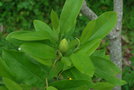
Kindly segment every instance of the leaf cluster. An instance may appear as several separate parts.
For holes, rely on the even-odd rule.
[[[57,13],[52,10],[51,15],[51,19],[52,27],[43,22],[38,20],[34,20],[33,24],[34,24],[35,31],[18,31],[10,33],[6,38],[7,41],[13,42],[19,42],[17,50],[12,49],[8,49],[3,50],[2,55],[0,59],[0,75],[2,78],[2,83],[1,88],[12,90],[29,90],[33,89],[48,90],[88,90],[92,88],[96,90],[112,90],[113,87],[116,86],[124,85],[126,82],[117,78],[116,75],[121,72],[117,66],[110,61],[108,56],[106,56],[104,52],[97,50],[101,41],[113,28],[116,24],[117,17],[115,12],[110,11],[105,13],[101,15],[95,20],[89,22],[83,30],[80,37],[73,37],[73,33],[74,33],[78,15],[83,4],[83,0],[66,0],[65,4],[59,17]]]

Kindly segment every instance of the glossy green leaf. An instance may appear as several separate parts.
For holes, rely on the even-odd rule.
[[[73,49],[77,47],[75,46],[78,46],[80,43],[79,39],[77,38],[74,39],[69,42],[69,49]]]
[[[92,63],[92,62],[87,54],[80,52],[79,53],[75,53],[70,56],[72,62],[75,67],[82,73],[90,76],[91,78],[94,74],[94,67]]]
[[[90,78],[89,76],[82,73],[75,68],[73,67],[63,72],[62,75],[65,76],[63,77],[67,79],[71,78],[73,80],[88,80],[89,81],[91,85],[89,86],[92,86],[91,76]]]
[[[83,80],[62,80],[58,81],[48,84],[55,87],[59,90],[69,90],[73,88],[77,88],[81,86],[87,86],[88,88],[89,84],[90,86],[89,81]]]
[[[9,40],[13,38],[14,39],[25,41],[33,41],[42,40],[46,40],[51,39],[51,37],[47,32],[43,31],[36,32],[28,31],[15,31],[17,32],[13,32],[8,35],[6,39]]]
[[[92,55],[93,53],[99,46],[101,40],[100,39],[96,39],[91,41],[90,41],[80,46],[80,48],[77,52],[88,54],[90,57],[91,53]]]
[[[72,63],[69,57],[63,57],[62,56],[61,61],[64,65],[63,70],[66,70],[72,67]]]
[[[59,90],[54,87],[50,86],[46,89],[49,90]]]
[[[0,76],[9,78],[13,78],[8,70],[8,69],[5,63],[2,59],[1,57],[0,60]]]
[[[84,85],[83,86],[79,86],[75,88],[63,89],[66,90],[90,90],[88,86]]]
[[[44,59],[34,56],[29,55],[33,58],[35,58],[33,59],[40,63],[49,67],[52,65],[52,60],[50,59]]]
[[[76,0],[78,1],[74,0],[66,0],[65,4],[62,11],[60,18],[60,29],[62,33],[69,32],[71,30],[75,23],[77,17],[79,13],[83,3],[83,0]]]
[[[11,57],[17,58],[15,59],[19,61],[18,62],[22,64],[24,66],[26,67],[24,68],[28,68],[28,70],[32,72],[32,73],[36,75],[42,79],[43,79],[48,75],[46,75],[48,72],[49,68],[43,67],[39,64],[35,63],[32,59],[31,61],[31,58],[24,54],[25,53],[19,52],[10,51],[6,52],[9,53],[13,56]],[[21,58],[21,59],[18,58],[22,57]],[[44,70],[45,68],[45,72]]]
[[[7,78],[3,78],[3,80],[5,84],[8,89],[9,90],[23,90],[21,86],[15,82]]]
[[[49,78],[58,77],[58,75],[63,69],[64,64],[60,61],[58,61],[54,64],[53,64],[51,69],[49,73]]]
[[[41,68],[40,66],[32,62],[31,60],[29,61],[30,58],[26,57],[24,54],[14,51],[12,51],[4,50],[2,54],[3,59],[6,64],[8,67],[8,69],[12,76],[16,78],[12,78],[16,81],[18,81],[24,83],[28,85],[41,85],[41,82],[42,84],[44,77],[45,79],[46,74]]]
[[[45,23],[39,20],[34,20],[34,22],[33,23],[36,31],[43,31],[52,32],[51,28]]]
[[[84,29],[80,38],[81,42],[83,43],[89,40],[98,39],[102,39],[103,38],[113,29],[117,22],[117,17],[116,12],[110,11],[108,12],[107,12],[98,17],[96,20],[90,21]]]
[[[51,13],[51,19],[52,25],[55,30],[58,30],[59,25],[59,20],[58,16],[56,12],[52,10]],[[60,31],[58,31],[58,32],[59,32]]]
[[[116,77],[116,75],[120,73],[120,71],[118,67],[109,60],[106,60],[106,59],[102,57],[92,56],[91,59],[95,67],[95,75],[97,75],[97,76],[102,78],[111,83],[112,84],[117,85],[121,85],[125,84],[125,81],[121,80]]]
[[[97,20],[96,18],[96,24],[93,30],[92,31],[92,35],[89,39],[91,40],[99,38],[100,39],[104,38],[108,33],[111,33],[109,32],[113,29],[117,22],[117,17],[116,12],[110,11],[105,13],[104,13],[100,16],[99,16]]]
[[[21,51],[25,52],[25,53],[34,58],[36,58],[34,59],[41,63],[47,65],[51,65],[52,64],[52,60],[56,58],[56,53],[55,49],[47,45],[40,43],[25,43],[20,46]]]
[[[96,20],[92,20],[94,21],[90,21],[84,29],[80,38],[81,43],[83,43],[87,42],[92,35],[92,33],[95,31],[93,31],[96,25]]]
[[[99,82],[95,84],[93,88],[95,89],[93,90],[113,90],[113,89],[115,86],[107,82]]]
[[[103,50],[99,49],[101,50],[97,50],[91,55],[94,56],[99,56],[105,58],[107,60],[111,59],[110,58],[110,56],[108,55],[106,55],[106,50],[102,49]]]
[[[44,31],[48,33],[55,41],[56,39],[57,41],[58,37],[56,32],[51,30],[51,29],[47,24],[43,22],[38,20],[34,20],[34,25],[35,29],[37,32],[40,31]]]

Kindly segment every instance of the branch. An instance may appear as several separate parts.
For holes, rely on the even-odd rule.
[[[84,0],[81,10],[82,14],[88,17],[88,19],[94,20],[95,19],[98,17],[87,5],[85,0]]]
[[[0,25],[0,32],[3,32],[4,30],[4,29],[3,25]]]

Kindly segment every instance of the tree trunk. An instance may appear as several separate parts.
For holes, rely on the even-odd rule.
[[[110,44],[110,56],[112,61],[122,70],[122,58],[123,60],[122,55],[122,51],[121,36],[122,24],[123,10],[123,0],[114,0],[114,11],[117,12],[118,20],[117,19],[117,24],[113,31],[109,34]],[[121,90],[121,87],[115,87],[114,90]],[[121,74],[117,76],[119,77],[118,78],[122,79],[120,78],[122,78],[122,74]]]

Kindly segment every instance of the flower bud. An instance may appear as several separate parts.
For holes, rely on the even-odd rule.
[[[59,50],[62,52],[66,52],[68,49],[68,43],[66,39],[62,39],[64,40],[61,40],[59,46]]]

